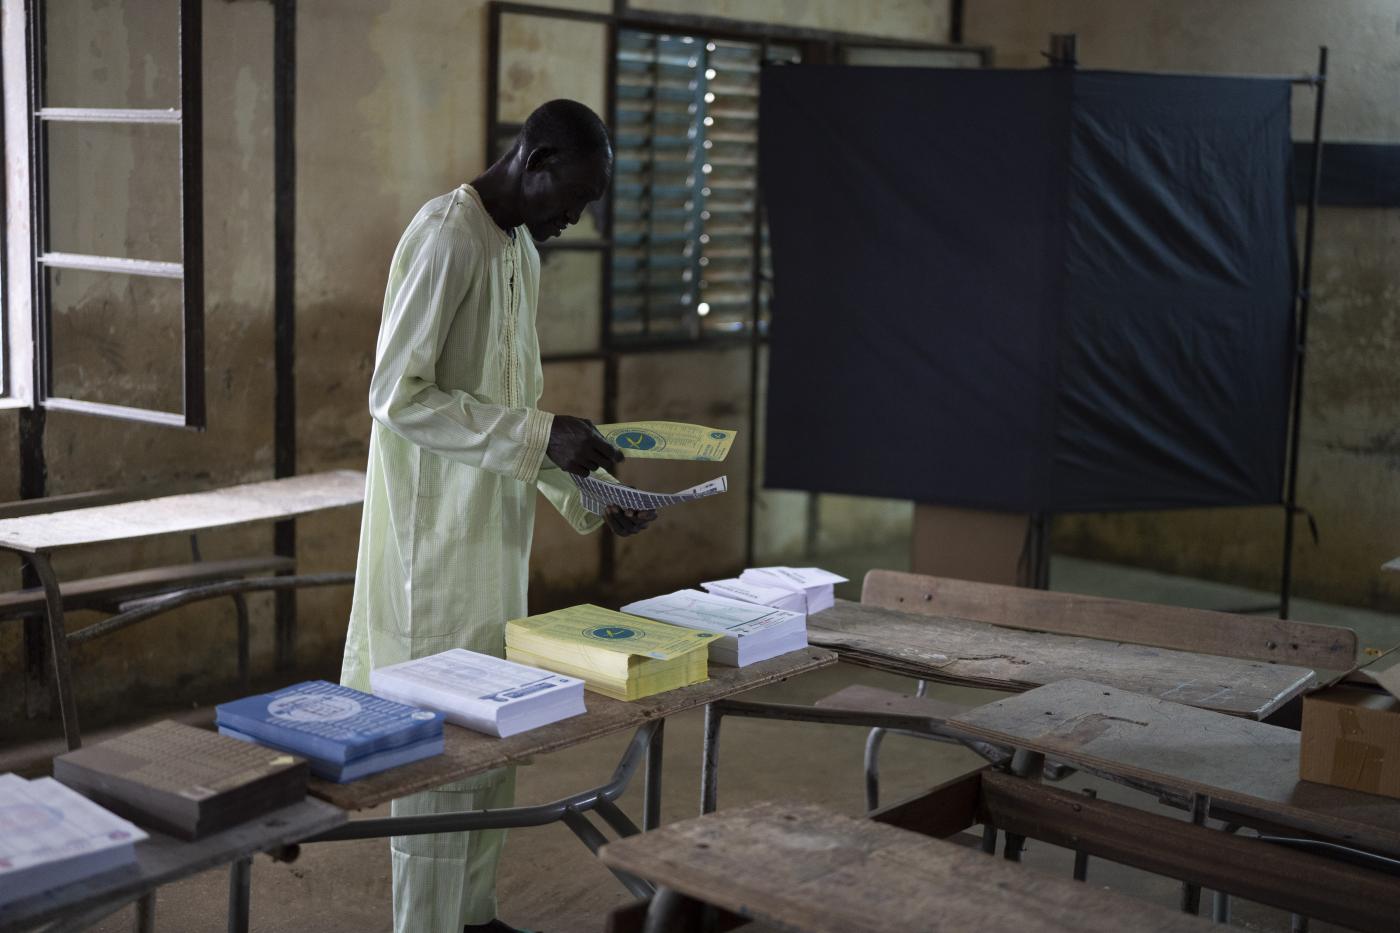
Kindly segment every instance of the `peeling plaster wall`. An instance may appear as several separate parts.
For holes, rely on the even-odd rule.
[[[1299,503],[1315,514],[1321,534],[1316,546],[1299,519],[1294,569],[1296,594],[1355,605],[1400,610],[1400,574],[1382,574],[1378,565],[1400,553],[1400,263],[1400,210],[1323,208],[1318,215],[1313,307],[1308,340],[1299,478]],[[995,44],[1000,67],[1039,67],[1049,33],[1077,33],[1080,67],[1246,74],[1297,74],[1315,71],[1318,45],[1330,46],[1324,139],[1400,143],[1400,7],[1388,0],[1330,0],[1324,4],[1291,0],[1159,0],[1125,3],[1120,0],[969,0],[965,17],[968,42]],[[1283,510],[1271,508],[1068,516],[1056,519],[1055,547],[1060,551],[1270,589],[1277,587],[1282,548]],[[1303,88],[1295,91],[1294,138],[1310,139],[1313,95]]]
[[[424,201],[475,176],[485,165],[487,3],[480,0],[300,0],[297,56],[297,457],[300,472],[363,467],[370,424],[365,405],[387,265],[401,230]],[[273,460],[272,7],[262,0],[205,0],[206,349],[210,428],[201,434],[59,413],[49,415],[46,441],[51,495],[115,487],[234,483],[271,477]],[[87,727],[152,706],[227,696],[234,688],[233,608],[212,602],[156,619],[74,651],[80,711]],[[179,216],[171,149],[141,142],[137,132],[108,130],[54,143],[54,217],[85,249],[146,258],[179,258],[170,220]],[[67,0],[51,4],[50,34],[62,37],[51,64],[51,103],[94,106],[176,106],[175,0]],[[132,282],[84,282],[71,275],[59,335],[66,343],[58,378],[75,393],[106,400],[174,405],[171,350],[178,338],[177,306]],[[630,358],[621,366],[619,415],[694,420],[741,428],[747,435],[748,361],[743,352],[694,352]],[[644,543],[626,542],[617,551],[618,590],[646,591],[736,570],[743,558],[743,479],[724,500],[669,521]],[[946,38],[947,3],[921,0],[769,0],[672,3],[652,0],[633,7],[934,41]],[[549,96],[565,94],[601,107],[605,94],[602,32],[586,25],[537,24],[517,38],[530,54],[503,58],[502,120],[518,119]],[[596,298],[602,271],[582,254],[555,254],[545,261],[540,340],[549,353],[589,349],[598,333]],[[532,599],[538,606],[593,597],[602,561],[598,538],[580,539],[542,501],[532,562]],[[300,593],[297,660],[304,674],[337,668],[349,603],[347,587]],[[189,560],[189,541],[165,538],[59,555],[60,577],[75,578]],[[354,566],[359,513],[347,510],[298,521],[299,568],[307,573]],[[799,554],[809,538],[805,495],[762,493],[758,528],[761,552],[776,557]],[[21,625],[0,624],[0,735],[53,731],[53,722],[24,720]],[[602,365],[558,362],[547,366],[545,408],[601,418]],[[845,522],[853,542],[908,535],[908,504],[865,504]],[[271,552],[272,530],[264,526],[202,535],[204,555],[213,558]],[[272,674],[272,600],[253,597],[253,676]],[[631,481],[678,489],[714,470],[633,465],[625,475]],[[0,489],[18,491],[17,449],[0,444]],[[546,5],[609,13],[612,0],[556,0]],[[0,560],[0,586],[18,586],[17,563]],[[822,527],[823,542],[841,544],[840,521]],[[742,477],[748,453],[734,452],[728,472]],[[0,413],[0,422],[15,433],[13,413]],[[597,235],[585,221],[571,236]]]

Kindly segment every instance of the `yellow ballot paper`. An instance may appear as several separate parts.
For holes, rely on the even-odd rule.
[[[708,644],[721,636],[716,633],[703,632],[631,616],[592,605],[582,605],[507,622],[506,631],[506,655],[509,660],[584,679],[586,689],[620,700],[632,700],[707,680]]]
[[[662,421],[639,421],[596,426],[603,437],[630,458],[705,461],[723,461],[728,455],[736,432],[685,423]]]

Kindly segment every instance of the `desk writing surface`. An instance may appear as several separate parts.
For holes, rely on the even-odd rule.
[[[710,665],[710,680],[630,702],[616,700],[591,692],[585,692],[586,713],[503,739],[448,724],[444,727],[445,753],[343,785],[312,777],[309,792],[349,811],[372,807],[392,799],[430,789],[508,765],[523,763],[533,756],[555,751],[609,734],[638,727],[651,720],[658,719],[835,663],[838,657],[832,652],[809,647],[743,668]]]
[[[970,620],[918,615],[838,599],[834,608],[808,617],[809,642],[837,650],[844,661],[922,679],[1019,692],[1063,679],[1082,679],[1251,719],[1262,719],[1315,683],[1315,672],[1303,668],[1082,637],[1018,630]]]
[[[1152,933],[1209,930],[1204,920],[1093,886],[1055,877],[948,842],[808,804],[768,802],[706,815],[608,843],[598,853],[603,864],[781,929],[818,933],[887,933],[891,931],[1014,931],[1018,933],[1117,933],[1125,928]]]
[[[252,522],[283,519],[310,512],[363,503],[365,478],[364,472],[344,470],[292,477],[171,496],[0,520],[0,547],[26,553],[54,550],[65,547],[135,539],[155,535],[194,532]]]
[[[1400,800],[1298,780],[1299,732],[1082,681],[1066,680],[964,712],[949,720],[947,726],[960,733],[1002,745],[1033,750],[1093,772],[1132,779],[1182,794],[1209,794],[1213,808],[1227,809],[1254,820],[1294,827],[1334,841],[1400,857]]]
[[[129,901],[155,888],[278,846],[291,844],[334,828],[346,820],[345,812],[332,805],[310,798],[190,843],[154,832],[136,847],[136,866],[108,873],[0,906],[0,930],[27,929],[73,910],[85,910],[106,903]]]

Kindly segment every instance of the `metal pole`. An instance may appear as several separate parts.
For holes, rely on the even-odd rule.
[[[28,562],[39,579],[44,590],[46,605],[45,620],[48,636],[48,646],[53,669],[66,745],[70,751],[80,747],[81,739],[73,689],[68,637],[60,588],[48,556],[42,552],[27,555]]]
[[[1290,612],[1294,534],[1304,379],[1304,368],[1307,331],[1311,301],[1311,288],[1316,216],[1319,196],[1323,146],[1322,135],[1328,55],[1328,47],[1319,48],[1319,62],[1315,85],[1316,91],[1313,130],[1313,146],[1308,201],[1306,214],[1302,271],[1297,296],[1297,324],[1287,478],[1287,487],[1284,504],[1285,512],[1284,547],[1281,580],[1279,618],[1288,620]]]
[[[228,933],[248,933],[250,920],[251,857],[237,859],[230,866],[229,874]]]
[[[879,755],[882,743],[886,730],[879,727],[872,729],[868,735],[864,753],[866,806],[868,811],[873,811],[879,807]]]
[[[296,233],[296,0],[278,0],[274,4],[273,44],[274,66],[274,297],[274,475],[279,478],[296,475],[295,285]],[[278,671],[289,670],[294,664],[296,618],[296,593],[291,590],[277,592],[275,599],[275,666]],[[287,557],[296,557],[296,523],[291,519],[274,524],[274,553]]]
[[[135,933],[155,933],[155,921],[156,893],[151,891],[138,899],[136,903],[134,927]]]
[[[1089,857],[1087,853],[1076,849],[1074,859],[1073,876],[1074,880],[1082,882],[1086,881]],[[1091,800],[1096,799],[1097,794],[1095,790],[1091,788],[1083,788],[1083,794]]]
[[[1201,887],[1197,884],[1186,882],[1182,884],[1181,911],[1191,914],[1199,914]],[[1191,796],[1191,821],[1194,825],[1203,826],[1210,806],[1210,799],[1208,795],[1196,793]]]
[[[649,831],[658,827],[661,820],[663,750],[665,719],[659,721],[647,747],[643,795],[643,831]]]
[[[702,761],[701,800],[701,814],[713,813],[717,805],[717,757],[719,733],[722,715],[718,710],[715,703],[710,703],[705,708]]]

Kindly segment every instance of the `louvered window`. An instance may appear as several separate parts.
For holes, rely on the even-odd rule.
[[[772,273],[767,258],[766,229],[755,236],[758,73],[764,50],[760,44],[622,29],[618,34],[611,330],[616,343],[682,341],[749,331],[757,298],[759,332],[765,329]],[[768,61],[797,61],[796,49],[769,46]]]

